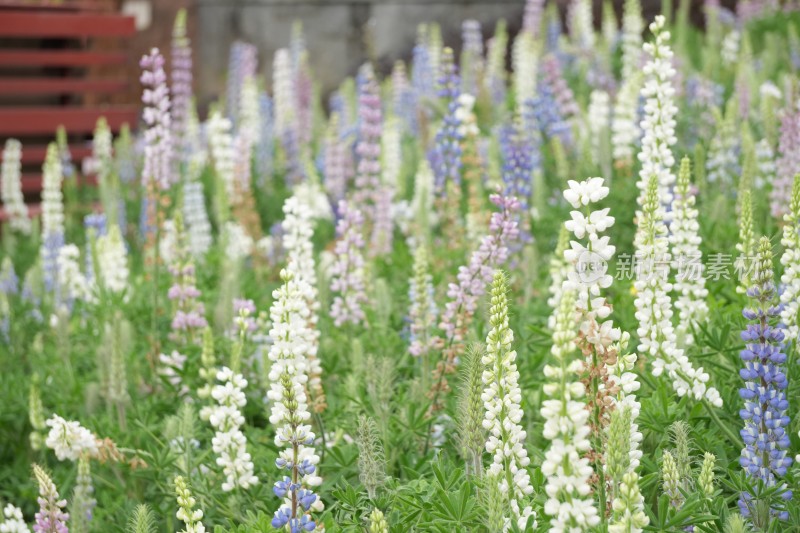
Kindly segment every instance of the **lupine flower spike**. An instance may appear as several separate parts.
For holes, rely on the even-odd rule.
[[[492,461],[487,470],[487,477],[498,480],[501,492],[505,495],[510,508],[505,517],[507,530],[511,521],[524,531],[529,517],[534,516],[531,506],[526,504],[533,490],[527,468],[530,462],[525,446],[526,432],[520,424],[523,414],[520,404],[521,392],[518,384],[519,374],[516,363],[516,352],[512,347],[514,335],[508,324],[508,279],[502,271],[495,271],[491,286],[490,329],[486,341],[486,352],[482,360],[485,367],[483,375],[485,418],[482,426],[489,432],[485,450],[492,456]],[[534,518],[533,527],[537,524]]]
[[[744,408],[739,411],[745,426],[740,432],[745,445],[739,462],[752,482],[762,482],[766,487],[781,486],[781,478],[785,476],[792,463],[792,458],[788,456],[789,438],[786,429],[790,421],[788,414],[789,404],[786,394],[788,383],[784,367],[787,358],[784,352],[785,330],[771,322],[780,315],[781,305],[776,302],[776,289],[773,279],[773,256],[771,244],[767,237],[762,237],[758,244],[758,254],[752,278],[752,284],[747,293],[752,300],[752,306],[744,309],[743,316],[751,322],[741,336],[746,345],[740,355],[745,367],[739,372],[746,385],[738,391],[744,402]],[[788,519],[788,512],[783,504],[766,508],[758,499],[760,495],[743,492],[738,501],[742,515],[749,518],[758,527],[766,530],[774,516],[782,520]],[[793,492],[783,485],[784,490],[779,497],[785,501],[791,500]]]

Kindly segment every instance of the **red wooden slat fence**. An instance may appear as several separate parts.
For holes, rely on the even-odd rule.
[[[126,41],[136,33],[134,18],[116,13],[117,3],[113,0],[42,0],[36,1],[0,0],[0,150],[8,137],[13,137],[21,140],[23,169],[22,186],[32,216],[38,216],[40,209],[38,203],[42,185],[41,168],[46,152],[46,143],[54,138],[57,127],[65,126],[73,160],[79,168],[82,159],[91,155],[90,141],[97,119],[105,115],[112,130],[117,132],[125,122],[134,128],[139,112],[138,106],[119,102],[119,94],[137,80],[125,79],[125,68],[130,56],[125,50]],[[0,207],[0,222],[6,217]]]

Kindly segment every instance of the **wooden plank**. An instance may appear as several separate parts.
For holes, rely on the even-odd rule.
[[[117,79],[95,79],[73,78],[16,78],[0,78],[0,95],[53,95],[58,94],[113,93],[124,90],[128,85],[127,80]]]
[[[0,10],[12,9],[19,10],[40,10],[63,11],[99,11],[108,10],[108,4],[100,1],[80,0],[71,0],[67,1],[61,0],[0,0]]]
[[[50,66],[63,67],[116,66],[125,65],[128,57],[125,53],[118,52],[85,51],[69,50],[0,50],[0,67],[12,66],[17,67],[30,67],[34,68]]]
[[[7,37],[19,37],[42,38],[46,37],[61,38],[77,38],[107,36],[130,36],[136,33],[134,18],[129,16],[100,13],[85,13],[51,12],[16,10],[3,11],[0,17],[0,36]]]
[[[47,146],[39,145],[26,146],[23,142],[21,162],[24,164],[35,163],[42,163],[45,159],[47,150]],[[73,160],[79,161],[92,155],[92,147],[88,144],[84,144],[80,145],[71,145],[70,150]]]
[[[120,106],[107,107],[63,107],[37,106],[0,108],[0,135],[7,136],[34,134],[54,134],[59,126],[64,126],[69,133],[79,133],[83,134],[93,132],[97,119],[101,116],[106,117],[110,128],[115,131],[119,130],[123,123],[127,123],[134,127],[138,116],[139,110],[138,106]]]
[[[43,183],[43,178],[41,172],[27,172],[21,174],[21,187],[23,194],[30,194],[39,193],[42,191]],[[97,179],[95,175],[79,175],[79,186],[95,186],[97,183]],[[78,166],[81,162],[77,162]]]

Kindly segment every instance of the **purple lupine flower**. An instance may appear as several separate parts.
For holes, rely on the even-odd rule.
[[[171,168],[173,150],[171,130],[170,107],[171,106],[166,74],[164,70],[164,59],[157,47],[153,49],[141,58],[140,65],[143,70],[140,80],[144,88],[142,98],[144,106],[143,117],[145,125],[144,139],[145,143],[144,154],[144,166],[142,174],[143,182],[146,188],[151,181],[161,189],[166,190],[176,181]]]
[[[238,125],[241,91],[245,79],[256,74],[257,66],[257,49],[254,45],[240,41],[235,41],[231,46],[229,54],[229,61],[228,76],[226,90],[226,114],[235,129]]]
[[[60,498],[56,487],[49,475],[37,464],[33,464],[33,469],[34,475],[39,487],[39,496],[37,500],[40,507],[39,511],[35,514],[35,523],[33,527],[34,533],[68,533],[67,521],[69,520],[69,514],[63,510],[66,506],[66,500]]]
[[[376,208],[381,182],[381,165],[380,161],[381,151],[382,117],[380,92],[372,68],[366,64],[360,71],[360,84],[358,102],[359,123],[358,128],[358,139],[355,150],[358,158],[355,181],[355,190],[354,198],[363,212],[368,225],[374,223],[376,216]]]
[[[348,185],[354,174],[352,152],[347,142],[341,138],[339,131],[340,114],[334,111],[331,115],[330,130],[323,141],[323,172],[325,188],[333,202],[337,203],[345,197]]]
[[[542,68],[543,70],[543,83],[550,89],[550,93],[554,98],[560,114],[566,121],[579,114],[579,108],[572,92],[563,75],[561,64],[558,58],[555,54],[548,54],[543,60]]]
[[[447,182],[451,180],[457,184],[460,183],[461,159],[461,139],[458,98],[460,94],[460,85],[457,70],[453,60],[453,51],[449,48],[445,48],[442,55],[441,71],[442,75],[439,81],[439,95],[447,103],[447,111],[436,134],[434,145],[429,158],[435,179],[435,193],[441,197],[445,194]]]
[[[303,53],[299,59],[299,63],[296,68],[294,73],[297,120],[297,131],[299,143],[303,146],[307,145],[311,141],[313,124],[313,86],[307,53]]]
[[[84,225],[87,235],[87,243],[99,237],[106,235],[107,231],[107,223],[105,214],[101,213],[92,213],[84,216]],[[91,283],[94,278],[94,267],[93,254],[87,245],[87,252],[85,257],[86,267],[85,265],[87,283]]]
[[[186,141],[187,122],[189,118],[193,92],[192,87],[193,78],[192,71],[192,50],[187,33],[186,18],[186,9],[180,9],[176,16],[173,29],[171,53],[171,81],[172,105],[171,111],[173,140],[175,148],[176,163],[184,162],[189,154],[189,148]]]
[[[348,322],[355,325],[361,324],[367,319],[362,306],[368,300],[366,294],[363,249],[365,244],[361,233],[364,222],[364,217],[360,210],[353,207],[347,202],[343,200],[338,205],[339,220],[336,227],[338,239],[334,249],[336,259],[331,268],[331,291],[337,293],[333,301],[331,309],[331,315],[337,327]]]
[[[750,322],[740,336],[746,345],[739,355],[746,365],[739,373],[746,385],[738,391],[744,402],[744,408],[739,411],[745,426],[740,432],[745,444],[739,462],[750,479],[762,481],[768,487],[775,486],[791,465],[793,460],[787,453],[790,442],[786,429],[790,421],[788,414],[789,404],[786,395],[788,383],[784,368],[787,357],[784,348],[785,331],[779,325],[769,324],[780,315],[782,306],[776,303],[776,289],[773,279],[772,249],[768,237],[762,237],[759,243],[758,256],[754,269],[751,287],[746,291],[753,304],[742,313]],[[754,495],[743,491],[738,502],[742,516],[752,516],[755,522],[767,528],[769,517],[757,515],[766,511],[782,520],[788,519],[788,513],[783,507],[764,510],[754,499]],[[792,492],[787,489],[780,496],[787,501],[792,498]]]
[[[539,131],[547,138],[558,137],[564,146],[571,146],[573,141],[571,128],[560,113],[550,89],[547,85],[540,84],[536,98],[526,101],[522,118],[528,131]]]
[[[776,162],[776,176],[773,182],[773,188],[771,196],[771,209],[772,215],[780,220],[787,212],[789,203],[786,199],[791,197],[791,188],[795,174],[800,173],[800,109],[788,105],[783,111],[781,117],[781,132],[778,149],[779,156]]]
[[[528,211],[532,190],[532,182],[533,174],[537,161],[533,139],[519,123],[514,125],[508,125],[501,129],[500,136],[500,145],[503,163],[502,178],[504,185],[504,195],[516,197],[520,202],[522,211]]]
[[[546,49],[553,53],[557,53],[560,48],[560,39],[563,32],[560,16],[556,11],[553,15],[547,18],[546,27]]]
[[[174,259],[169,266],[169,271],[174,281],[168,292],[167,297],[172,302],[173,310],[173,316],[171,324],[172,332],[171,337],[174,342],[183,341],[187,344],[191,343],[207,325],[204,306],[199,300],[201,293],[196,284],[195,266],[181,216],[175,220],[176,239]]]
[[[541,30],[542,21],[542,17],[546,0],[527,0],[525,5],[522,25],[522,29],[530,34],[535,38]]]
[[[412,59],[411,80],[414,93],[417,102],[432,98],[435,92],[434,85],[435,74],[431,62],[430,51],[427,45],[419,39],[412,52]]]
[[[266,182],[268,177],[272,176],[274,161],[274,130],[273,107],[273,101],[266,92],[262,92],[259,96],[260,125],[261,129],[259,137],[259,141],[256,147],[256,156],[257,182],[259,186],[263,186]]]
[[[450,299],[445,308],[440,326],[444,331],[449,344],[462,341],[481,297],[492,280],[494,271],[508,260],[510,254],[509,247],[518,239],[519,231],[515,216],[521,207],[519,200],[514,197],[507,197],[494,194],[489,199],[501,210],[492,214],[490,221],[489,234],[484,236],[479,247],[471,255],[468,264],[459,268],[457,283],[450,283],[446,294]]]

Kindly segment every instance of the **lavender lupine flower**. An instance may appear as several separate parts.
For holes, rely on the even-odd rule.
[[[348,185],[354,174],[352,152],[347,141],[340,136],[339,129],[340,116],[337,111],[331,114],[328,131],[325,138],[323,147],[324,155],[324,184],[332,201],[337,203],[344,199]]]
[[[170,112],[171,105],[166,73],[164,69],[165,60],[157,48],[153,48],[150,53],[142,57],[140,65],[143,70],[140,79],[144,88],[142,98],[144,106],[143,119],[145,124],[144,141],[144,167],[142,173],[143,183],[146,187],[153,183],[161,190],[165,190],[178,180],[173,174],[172,163],[173,148],[172,131]]]
[[[40,252],[42,260],[42,269],[47,290],[56,291],[57,282],[57,267],[56,262],[60,248],[64,243],[64,210],[62,190],[63,179],[61,162],[58,153],[56,143],[50,143],[43,167],[42,216],[42,246]]]
[[[523,108],[522,116],[527,129],[541,132],[544,138],[559,138],[563,146],[571,146],[573,142],[572,128],[561,114],[550,89],[547,85],[540,84],[538,93],[536,97],[528,101]]]
[[[410,85],[405,64],[402,60],[398,60],[394,64],[391,77],[391,82],[392,108],[394,115],[402,121],[404,131],[416,132],[418,127],[417,121],[416,100],[416,95],[413,87]]]
[[[489,199],[501,210],[492,214],[489,227],[489,234],[484,236],[478,249],[473,252],[467,265],[459,267],[456,283],[449,283],[447,295],[451,299],[446,305],[440,326],[444,331],[446,337],[450,343],[463,340],[472,317],[477,308],[479,298],[483,295],[495,268],[502,266],[509,257],[509,247],[519,236],[518,223],[513,219],[522,206],[517,198],[492,194]]]
[[[677,108],[673,98],[675,91],[673,80],[676,72],[671,63],[673,55],[669,45],[670,33],[664,30],[666,22],[663,15],[657,15],[649,27],[654,36],[653,42],[644,43],[643,48],[650,58],[644,68],[646,80],[640,94],[646,99],[645,108],[645,115],[640,125],[644,133],[640,152],[638,157],[642,165],[637,183],[639,190],[639,205],[643,205],[649,181],[653,175],[658,181],[658,197],[663,205],[668,207],[672,200],[672,187],[675,181],[675,176],[671,170],[675,162],[671,147],[676,143],[675,130]],[[636,214],[640,219],[642,214]]]
[[[445,48],[442,55],[441,74],[439,81],[439,95],[447,105],[447,110],[435,138],[434,147],[429,158],[435,177],[436,195],[444,196],[448,180],[458,184],[461,178],[461,142],[460,123],[458,116],[459,77],[453,59],[452,49]]]
[[[519,374],[515,363],[516,351],[511,347],[515,337],[508,324],[508,279],[502,271],[498,270],[493,273],[493,280],[491,284],[490,321],[491,329],[487,336],[485,353],[481,361],[485,369],[482,375],[484,391],[481,396],[485,409],[483,428],[489,432],[485,447],[487,452],[492,455],[492,462],[486,472],[487,479],[498,484],[510,508],[504,516],[507,524],[504,530],[508,530],[508,522],[512,521],[523,531],[530,517],[533,517],[533,528],[537,525],[531,505],[525,505],[533,490],[527,468],[530,462],[525,446],[526,432],[520,423],[524,415],[520,404],[521,390],[518,384]]]
[[[269,312],[273,324],[270,335],[274,342],[269,352],[269,359],[272,363],[269,372],[270,388],[267,395],[271,402],[270,423],[276,428],[275,443],[281,450],[275,465],[281,470],[287,470],[289,474],[274,484],[273,492],[285,502],[275,514],[271,524],[276,528],[284,528],[287,524],[292,531],[313,531],[316,525],[309,511],[322,511],[322,501],[309,488],[319,485],[322,480],[316,473],[319,458],[313,446],[315,436],[307,422],[310,418],[305,387],[308,380],[307,367],[307,353],[311,331],[308,326],[309,312],[305,296],[309,289],[302,280],[296,280],[290,271],[284,270],[280,273],[284,284],[273,292],[274,302]]]
[[[34,476],[38,484],[39,490],[39,494],[38,501],[40,508],[35,517],[36,521],[33,527],[34,533],[68,533],[67,523],[70,515],[63,510],[66,506],[66,500],[60,498],[57,488],[50,477],[40,465],[34,463],[33,468]]]
[[[528,213],[532,191],[533,173],[536,162],[534,140],[527,135],[521,123],[516,123],[502,129],[500,135],[500,143],[503,161],[502,178],[504,185],[504,195],[516,197],[519,201],[522,213]]]
[[[194,262],[190,253],[187,235],[184,229],[182,217],[177,216],[175,220],[176,241],[173,260],[169,266],[169,271],[173,279],[173,283],[168,292],[167,296],[173,305],[173,316],[171,324],[173,341],[185,346],[192,344],[197,340],[200,331],[208,325],[204,315],[205,313],[204,306],[199,300],[201,293],[196,285],[195,268]]]
[[[787,205],[785,199],[789,197],[794,176],[800,172],[800,109],[795,106],[786,106],[781,116],[781,131],[778,149],[779,156],[776,162],[776,175],[773,185],[771,196],[771,211],[773,216],[779,218],[787,213]]]
[[[313,102],[313,81],[311,75],[311,69],[309,65],[308,53],[304,51],[299,57],[299,63],[294,67],[295,89],[295,93],[297,117],[297,133],[298,141],[303,148],[307,148],[313,133],[313,112],[312,108]]]
[[[2,201],[9,225],[11,229],[26,235],[31,233],[31,222],[29,218],[27,206],[24,201],[21,186],[21,176],[20,169],[21,165],[22,145],[18,140],[9,138],[5,144],[2,155],[2,168],[0,172],[0,197]]]
[[[187,182],[184,184],[183,197],[183,217],[185,222],[188,239],[189,248],[192,254],[196,258],[202,258],[210,248],[212,243],[211,227],[206,209],[202,182]]]
[[[263,92],[259,96],[258,100],[260,120],[260,132],[258,136],[258,143],[256,147],[256,160],[257,180],[258,186],[264,186],[272,175],[274,163],[274,145],[275,141],[274,122],[274,105],[273,101],[267,93]]]
[[[427,44],[419,40],[414,47],[412,53],[412,65],[411,76],[412,88],[417,102],[432,98],[435,93],[434,81],[437,77],[432,64],[431,54]]]
[[[800,190],[800,174],[796,174],[794,179],[794,183],[788,211],[784,216],[784,223],[781,243],[784,247],[784,251],[780,259],[784,271],[781,277],[782,290],[780,296],[780,301],[783,306],[781,314],[781,319],[788,335],[788,341],[792,343],[797,354],[800,341]]]
[[[785,393],[788,383],[784,368],[786,357],[784,350],[784,331],[780,326],[769,323],[781,313],[781,305],[776,303],[776,288],[773,281],[773,255],[770,240],[763,236],[758,245],[758,254],[752,278],[753,283],[746,293],[752,298],[752,307],[745,308],[743,315],[751,322],[740,336],[746,344],[740,355],[746,366],[739,372],[746,385],[738,391],[744,402],[744,408],[739,411],[745,426],[740,432],[745,444],[740,459],[740,463],[750,479],[762,481],[767,487],[776,486],[792,464],[792,458],[786,453],[790,443],[786,429],[790,421],[788,414],[789,404]],[[782,520],[788,519],[788,512],[783,508],[764,509],[755,499],[758,495],[742,492],[738,503],[742,515],[751,519],[759,528],[768,529],[771,514]],[[780,497],[786,501],[792,500],[792,492],[784,485],[785,490]]]
[[[359,203],[359,207],[363,213],[367,226],[371,226],[375,221],[377,214],[377,200],[381,186],[380,180],[381,176],[381,144],[382,122],[381,101],[378,85],[370,65],[365,65],[360,72],[361,81],[358,98],[358,112],[359,116],[358,139],[355,150],[358,158],[355,180],[355,187],[354,200]]]
[[[565,120],[569,120],[579,115],[580,110],[572,92],[563,75],[561,65],[558,57],[554,54],[548,54],[543,60],[542,66],[543,76],[543,82],[549,89],[554,98],[560,114]]]
[[[188,36],[186,20],[187,14],[185,9],[180,9],[176,15],[173,28],[171,52],[171,91],[173,100],[171,109],[172,137],[175,147],[176,163],[185,163],[189,155],[189,147],[187,143],[187,124],[191,113],[193,92],[192,88],[193,78],[193,67],[191,43]]]
[[[331,268],[331,291],[338,293],[334,298],[330,312],[337,327],[347,323],[358,325],[365,322],[366,316],[362,307],[368,300],[365,291],[365,266],[363,254],[364,240],[361,233],[364,222],[364,217],[360,210],[353,207],[347,202],[343,200],[338,205],[339,220],[336,229],[338,239],[334,251],[336,259]]]
[[[257,49],[254,45],[240,41],[235,41],[231,46],[229,58],[229,62],[228,77],[226,89],[226,115],[231,121],[234,128],[238,128],[239,122],[240,100],[242,88],[245,79],[255,75],[257,67]]]
[[[538,37],[541,31],[544,8],[546,0],[526,0],[523,17],[522,28],[525,32],[530,34],[534,38]]]

